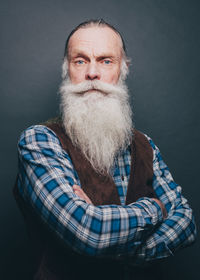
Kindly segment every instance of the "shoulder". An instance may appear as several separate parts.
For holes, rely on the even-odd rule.
[[[59,139],[55,133],[55,132],[45,125],[41,124],[36,124],[38,125],[33,125],[25,129],[20,135],[18,142],[18,147],[30,146],[31,145],[38,146],[40,147],[48,145],[53,146],[61,146]]]
[[[140,144],[141,145],[150,145],[153,150],[156,148],[156,147],[152,139],[146,134],[136,129],[134,129],[134,136],[135,142]]]
[[[156,158],[158,154],[160,154],[159,148],[157,147],[155,143],[150,136],[145,133],[140,131],[136,129],[134,129],[134,133],[135,139],[137,139],[136,141],[140,143],[140,145],[147,145],[147,143],[152,150],[153,152],[153,158],[155,161],[155,157]]]

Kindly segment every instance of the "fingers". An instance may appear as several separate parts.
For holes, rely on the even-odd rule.
[[[86,201],[88,204],[92,204],[91,200],[90,199],[84,192],[81,188],[81,187],[77,185],[73,185],[73,187],[72,187],[74,191],[74,193],[82,199]]]

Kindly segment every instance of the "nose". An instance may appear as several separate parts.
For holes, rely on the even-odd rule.
[[[95,63],[93,64],[94,63],[90,63],[90,65],[89,63],[86,71],[85,78],[87,80],[100,80],[100,73],[98,67]]]

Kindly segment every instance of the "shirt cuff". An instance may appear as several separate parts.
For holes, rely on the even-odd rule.
[[[163,221],[163,215],[162,210],[160,206],[155,200],[148,197],[141,197],[143,198],[139,198],[136,203],[138,202],[143,205],[145,210],[148,212],[152,219],[152,223],[155,224],[159,223]]]

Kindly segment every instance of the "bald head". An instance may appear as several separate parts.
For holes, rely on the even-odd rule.
[[[117,56],[123,55],[123,46],[122,41],[119,35],[109,27],[105,26],[91,26],[83,28],[77,30],[71,37],[68,43],[68,55],[69,59],[72,52],[76,49],[77,43],[80,47],[81,44],[83,49],[89,48],[87,47],[93,48],[93,50],[97,50],[97,46],[99,50],[100,53],[100,50],[104,50],[107,52],[116,53]]]
[[[120,38],[121,39],[123,54],[124,52],[124,58],[126,55],[126,48],[124,40],[122,36],[118,30],[112,25],[102,19],[98,20],[89,20],[81,23],[72,30],[68,37],[66,41],[65,48],[64,56],[66,57],[68,53],[68,46],[70,39],[74,33],[80,29],[84,28],[93,27],[107,27],[114,31]]]

